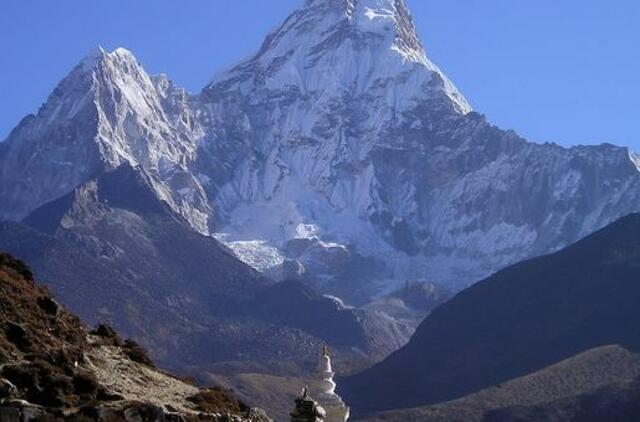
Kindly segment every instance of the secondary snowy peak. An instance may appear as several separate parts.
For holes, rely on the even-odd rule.
[[[201,131],[191,110],[188,93],[176,87],[164,76],[150,77],[131,52],[123,48],[119,48],[110,53],[100,50],[83,61],[79,67],[80,71],[90,73],[93,81],[92,91],[98,118],[98,130],[96,140],[103,163],[109,168],[115,168],[124,163],[142,168],[158,181],[154,186],[158,196],[187,219],[199,232],[208,233],[209,220],[212,212],[201,184],[189,171],[189,164],[196,159],[197,140],[201,135]]]
[[[298,91],[303,95],[313,95],[319,98],[335,97],[346,93],[360,95],[376,90],[385,90],[388,95],[406,102],[428,99],[435,100],[445,98],[458,113],[465,114],[472,110],[470,105],[440,70],[428,60],[418,36],[410,13],[402,0],[312,0],[291,14],[280,27],[269,35],[256,55],[216,78],[205,92],[218,92],[232,86],[245,95],[256,89]]]
[[[185,126],[183,119],[175,119],[175,114],[181,117],[189,115],[187,96],[166,86],[169,82],[161,78],[151,78],[138,62],[131,52],[123,48],[119,48],[108,54],[102,50],[86,59],[79,65],[79,70],[90,73],[93,81],[92,92],[99,119],[100,127],[98,138],[103,158],[110,167],[116,167],[124,162],[162,172],[168,167],[180,166],[195,155],[195,145],[189,142],[185,142],[175,133],[175,129],[190,132],[197,128]],[[167,91],[182,99],[182,107],[171,111],[165,109]],[[180,127],[174,127],[177,123]]]
[[[159,197],[190,221],[199,231],[208,232],[208,220],[212,212],[200,183],[187,170],[188,164],[196,158],[196,140],[200,135],[199,127],[192,116],[187,93],[175,87],[164,77],[150,77],[130,51],[120,48],[109,53],[99,48],[80,62],[58,85],[36,116],[27,117],[10,135],[0,165],[0,193],[11,200],[0,208],[0,216],[13,219],[23,218],[34,209],[69,192],[95,173],[112,169],[124,164],[142,168],[158,181],[155,188]]]
[[[98,148],[98,156],[94,156],[92,161],[101,161],[109,167],[115,167],[125,160],[137,165],[135,155],[122,138],[123,133],[106,134],[108,130],[113,130],[128,117],[135,116],[146,118],[159,108],[155,95],[155,89],[150,79],[129,51],[120,48],[109,54],[100,48],[84,59],[60,82],[35,116],[28,116],[10,136],[8,142],[14,150],[46,148]],[[53,131],[59,132],[72,130],[79,126],[86,130],[79,136],[75,134],[67,134],[67,142],[64,138],[57,142],[45,136]]]

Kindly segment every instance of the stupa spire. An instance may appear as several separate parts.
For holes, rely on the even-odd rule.
[[[315,382],[311,385],[310,392],[316,399],[326,412],[325,422],[344,422],[348,420],[349,414],[349,409],[345,404],[339,395],[335,394],[336,385],[334,378],[335,373],[333,371],[329,348],[325,345],[322,349]]]

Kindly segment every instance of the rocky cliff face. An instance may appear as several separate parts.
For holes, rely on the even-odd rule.
[[[535,144],[493,126],[474,110],[446,76],[428,59],[404,0],[315,0],[306,2],[266,39],[259,52],[212,80],[198,95],[188,95],[163,77],[149,77],[128,51],[100,52],[84,60],[57,88],[36,116],[29,116],[14,130],[0,152],[0,192],[5,200],[0,206],[0,216],[19,220],[44,203],[68,193],[96,172],[126,163],[140,167],[153,176],[155,194],[199,232],[214,235],[226,243],[245,261],[262,271],[300,277],[328,292],[361,304],[380,292],[394,290],[409,280],[444,282],[459,288],[514,261],[559,249],[623,215],[640,209],[638,159],[630,150],[610,145],[564,148],[551,144]]]

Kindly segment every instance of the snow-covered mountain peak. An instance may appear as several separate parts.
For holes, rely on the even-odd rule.
[[[441,71],[427,59],[410,14],[403,0],[314,0],[308,2],[289,16],[282,25],[268,36],[257,54],[219,76],[205,89],[205,93],[235,90],[246,96],[253,90],[264,89],[271,91],[293,91],[326,99],[344,95],[361,95],[382,89],[389,97],[411,102],[426,99],[448,102],[457,113],[465,114],[471,111],[470,105]]]
[[[96,48],[86,55],[74,69],[72,73],[76,72],[89,73],[99,70],[102,68],[115,69],[119,67],[123,70],[136,71],[142,68],[131,51],[121,47],[117,48],[110,52],[105,50],[102,46],[97,46]]]
[[[37,115],[24,118],[0,150],[0,218],[20,219],[39,206],[71,191],[94,174],[126,164],[147,174],[157,195],[203,234],[213,230],[242,258],[261,269],[288,274],[312,274],[331,294],[369,295],[359,283],[369,285],[372,293],[408,280],[432,279],[461,285],[508,263],[560,247],[630,211],[637,211],[640,203],[640,158],[625,149],[606,146],[564,149],[556,145],[537,145],[494,127],[477,115],[442,72],[428,59],[404,0],[309,0],[268,36],[259,52],[216,78],[199,96],[190,96],[164,76],[150,77],[130,51],[119,49],[109,52],[99,49],[80,63],[57,87]]]
[[[347,0],[347,16],[360,31],[380,34],[384,36],[393,37],[393,45],[411,61],[423,62],[426,58],[422,44],[417,34],[413,20],[410,13],[403,0]]]

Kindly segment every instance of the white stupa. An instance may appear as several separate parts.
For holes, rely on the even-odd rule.
[[[325,422],[344,422],[348,420],[349,416],[349,409],[340,397],[335,393],[336,385],[333,379],[335,374],[332,370],[331,359],[329,355],[328,347],[324,345],[321,357],[318,367],[317,378],[310,387],[311,394],[318,402],[326,412]]]

